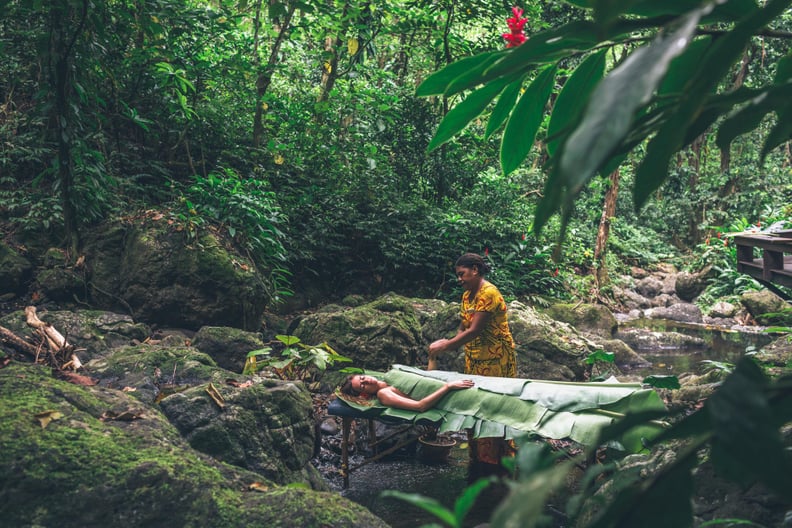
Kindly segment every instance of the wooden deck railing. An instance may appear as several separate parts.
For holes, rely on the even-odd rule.
[[[752,276],[766,285],[779,285],[792,288],[792,230],[784,230],[773,233],[742,233],[734,236],[737,250],[737,271]],[[761,248],[761,258],[754,258],[755,254],[754,248]]]

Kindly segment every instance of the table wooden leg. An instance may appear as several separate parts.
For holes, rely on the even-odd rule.
[[[346,489],[349,487],[349,450],[348,445],[351,427],[351,422],[352,418],[344,416],[346,417],[342,417],[342,436],[341,471],[343,479],[343,488]]]

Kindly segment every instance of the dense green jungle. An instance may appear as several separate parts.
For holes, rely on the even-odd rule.
[[[262,284],[268,310],[285,312],[318,306],[349,295],[392,293],[456,301],[453,261],[467,250],[485,255],[493,267],[491,279],[509,299],[542,303],[544,298],[599,303],[618,309],[610,290],[632,268],[652,268],[663,262],[694,273],[710,267],[712,280],[696,301],[702,308],[762,286],[737,271],[733,234],[790,225],[792,209],[792,0],[667,1],[539,0],[523,5],[483,0],[331,0],[0,0],[0,235],[5,245],[24,253],[57,247],[69,263],[78,263],[85,238],[100,225],[156,215],[191,245],[211,231],[248,258]],[[792,421],[792,381],[789,376],[770,379],[751,361],[737,366],[713,404],[670,429],[667,440],[692,442],[676,464],[647,484],[617,490],[611,505],[591,526],[690,526],[690,472],[701,449],[736,483],[761,481],[792,505],[792,459],[778,432]],[[524,482],[493,526],[532,526],[541,521],[541,503],[561,482],[552,454],[527,450],[519,462]],[[15,294],[28,295],[25,284]]]

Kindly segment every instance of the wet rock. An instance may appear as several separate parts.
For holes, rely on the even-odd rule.
[[[707,285],[707,280],[711,267],[708,267],[697,273],[681,272],[675,276],[675,281],[674,290],[677,296],[682,300],[687,302],[691,302],[703,292]]]
[[[704,339],[676,332],[661,332],[640,328],[620,328],[617,337],[638,351],[644,350],[679,349],[695,347],[703,347],[707,345]]]
[[[769,290],[763,289],[764,290],[746,292],[742,294],[740,300],[742,304],[754,318],[769,313],[775,313],[781,311],[789,305],[780,297]]]
[[[549,317],[555,320],[565,322],[580,330],[604,337],[612,337],[616,332],[618,325],[616,319],[608,308],[602,305],[591,304],[587,303],[573,303],[554,304],[544,311]]]
[[[703,318],[701,310],[697,305],[687,303],[678,303],[665,307],[661,307],[649,309],[644,312],[645,317],[653,319],[665,319],[679,322],[692,323],[703,323]]]
[[[663,292],[663,281],[654,276],[649,276],[638,281],[635,286],[635,291],[639,293],[640,295],[651,298],[656,296]]]
[[[735,305],[731,303],[723,301],[718,301],[711,306],[708,315],[714,318],[729,318],[734,317],[737,313],[739,308]]]

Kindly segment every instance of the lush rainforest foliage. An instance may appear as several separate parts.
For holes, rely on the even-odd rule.
[[[607,287],[607,274],[590,274],[687,254],[702,255],[715,234],[786,217],[789,192],[789,30],[792,23],[787,2],[771,2],[759,11],[751,0],[733,0],[715,8],[690,2],[626,2],[623,12],[606,2],[537,2],[523,6],[525,44],[507,50],[504,37],[512,6],[503,2],[339,1],[330,2],[57,0],[3,1],[0,23],[0,212],[17,234],[47,232],[77,259],[81,234],[94,223],[152,208],[163,210],[189,235],[213,225],[222,227],[271,279],[273,298],[308,283],[330,296],[347,291],[409,290],[424,294],[449,294],[450,262],[465,250],[489,253],[500,286],[513,297],[540,292],[563,296],[571,285],[590,291]],[[550,257],[564,220],[565,251],[554,260]],[[709,253],[722,264],[730,261],[727,249]]]
[[[510,297],[537,295],[607,297],[609,278],[625,267],[669,260],[694,270],[713,263],[721,277],[701,299],[732,294],[752,285],[736,273],[728,233],[789,218],[792,168],[792,0],[624,0],[536,1],[513,10],[511,3],[480,0],[294,0],[0,0],[0,215],[4,236],[22,242],[47,237],[77,260],[83,235],[96,224],[156,209],[189,239],[205,228],[222,229],[269,279],[271,301],[308,286],[329,299],[344,293],[395,290],[417,295],[453,295],[451,262],[464,250],[487,254],[495,267],[493,279]],[[789,500],[789,462],[777,429],[790,420],[790,380],[770,382],[751,364],[743,364],[706,407],[670,431],[667,438],[687,442],[677,461],[652,479],[621,491],[595,526],[687,526],[690,518],[691,470],[703,448],[730,478],[743,484],[758,479]],[[548,453],[522,449],[523,482],[498,514],[497,525],[538,524],[544,497],[564,481]]]

